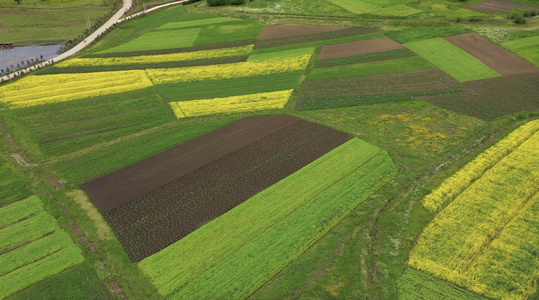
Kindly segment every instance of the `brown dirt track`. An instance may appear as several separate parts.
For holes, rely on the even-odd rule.
[[[308,25],[300,24],[281,24],[277,25],[270,25],[265,27],[265,28],[259,37],[260,40],[269,39],[273,39],[291,37],[328,32],[340,30],[349,28],[351,27],[327,26]]]
[[[323,46],[320,54],[317,59],[326,59],[366,54],[370,53],[387,51],[402,48],[404,48],[404,46],[388,37],[374,39],[333,45],[329,45]]]
[[[280,130],[261,138],[242,148],[175,179],[124,205],[106,213],[104,215],[133,262],[139,261],[165,248],[183,237],[308,164],[351,138],[351,136],[318,124],[295,119],[293,123]],[[152,169],[154,173],[144,172],[145,177],[151,178],[157,171]],[[212,151],[219,151],[219,148],[211,147]],[[243,123],[246,127],[252,125]]]
[[[515,9],[524,9],[526,10],[533,9],[533,7],[507,2],[500,0],[486,0],[485,2],[478,4],[462,6],[464,8],[473,10],[486,13],[509,13]]]
[[[209,134],[205,135],[107,175],[81,185],[82,188],[101,212],[105,213],[123,205],[134,199],[143,195],[175,179],[252,143],[297,121],[296,118],[285,116],[268,116],[270,117],[250,118],[244,119],[224,127]]]
[[[514,54],[497,45],[493,44],[476,33],[467,33],[443,38],[450,42],[478,59],[497,72],[504,76],[527,74],[539,72],[539,69],[523,60]]]

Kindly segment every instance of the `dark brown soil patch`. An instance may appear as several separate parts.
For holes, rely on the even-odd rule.
[[[313,80],[306,83],[298,100],[298,105],[301,110],[311,110],[388,102],[411,100],[415,97],[426,95],[441,94],[460,92],[460,84],[443,72],[436,68],[431,69],[401,73],[381,75],[377,75],[365,77],[355,77],[325,80]]]
[[[467,33],[443,38],[450,42],[478,59],[497,72],[504,76],[526,74],[539,72],[539,69],[523,60],[514,54],[497,45],[493,44],[476,33]]]
[[[302,24],[281,24],[277,25],[270,25],[265,27],[263,31],[259,37],[260,40],[269,39],[273,39],[291,37],[303,35],[315,34],[328,32],[340,30],[349,28],[351,27],[329,26],[308,25]]]
[[[266,136],[282,129],[297,121],[298,119],[286,116],[270,116],[255,118],[247,118],[224,127],[209,134],[200,137],[117,171],[81,185],[82,188],[101,212],[105,213],[123,205],[134,199],[152,191],[165,184],[252,143]]]
[[[108,212],[104,215],[133,262],[137,262],[165,248],[183,237],[308,164],[351,138],[350,136],[321,125],[296,119],[296,121],[282,129],[255,141],[248,145],[167,183],[122,206]],[[140,173],[147,178],[152,178],[159,171],[154,170]],[[209,150],[216,151],[220,149],[212,146]],[[244,122],[244,126],[253,126]]]
[[[374,39],[333,45],[329,45],[323,46],[320,54],[317,59],[328,59],[333,58],[346,57],[371,53],[387,51],[402,48],[404,48],[404,46],[388,37]]]
[[[527,10],[534,9],[533,7],[507,2],[500,0],[486,0],[485,2],[478,4],[462,6],[464,8],[486,13],[509,13],[515,9],[522,9]]]
[[[537,92],[539,89],[539,73],[533,74],[519,75],[507,77],[501,77],[462,83],[463,93],[450,95],[441,95],[421,98],[443,108],[490,121],[502,116],[519,112],[539,109],[539,102]]]
[[[322,41],[342,38],[361,35],[377,32],[375,30],[367,28],[360,28],[354,27],[328,32],[324,32],[320,33],[295,36],[273,39],[258,40],[255,46],[255,49],[260,49],[276,47],[306,43]]]

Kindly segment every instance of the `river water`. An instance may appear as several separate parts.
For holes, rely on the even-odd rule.
[[[44,46],[34,46],[14,47],[13,49],[5,50],[0,50],[0,69],[6,71],[6,67],[12,70],[12,65],[16,67],[18,63],[21,67],[26,67],[27,60],[39,58],[41,60],[41,55],[43,56],[43,60],[47,60],[53,58],[58,55],[57,50],[63,45],[48,45]],[[22,63],[24,60],[24,66]]]

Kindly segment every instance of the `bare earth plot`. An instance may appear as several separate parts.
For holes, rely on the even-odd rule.
[[[443,38],[475,57],[494,70],[504,76],[534,73],[539,72],[539,69],[528,63],[512,53],[497,45],[493,44],[476,33],[467,33]]]
[[[500,0],[486,0],[485,2],[478,4],[462,6],[464,8],[465,8],[481,12],[490,13],[509,13],[515,9],[524,9],[526,10],[533,9],[533,7],[507,2]]]
[[[177,178],[201,167],[217,159],[233,152],[255,141],[294,123],[297,119],[284,116],[273,116],[271,117],[249,118],[241,120],[210,133],[151,157],[147,159],[84,184],[80,186],[88,195],[92,201],[103,214],[127,203],[133,199],[141,196]]]
[[[352,27],[326,26],[309,25],[299,24],[281,24],[277,25],[270,25],[265,27],[259,38],[260,40],[269,39],[273,39],[291,37],[313,34],[329,32],[341,30],[346,29]]]
[[[355,55],[359,55],[377,52],[387,51],[401,48],[405,48],[403,45],[389,38],[385,37],[376,39],[352,42],[334,45],[329,45],[323,46],[320,54],[317,59],[325,59],[341,57],[346,57]]]
[[[242,120],[193,141],[186,147],[179,146],[161,154],[150,158],[138,164],[135,172],[128,167],[129,172],[124,172],[120,183],[110,180],[97,180],[101,185],[93,185],[94,190],[112,190],[116,187],[121,189],[131,197],[123,199],[124,204],[103,214],[133,262],[137,262],[163,249],[179,240],[208,222],[216,218],[347,141],[351,136],[318,124],[303,121],[294,117],[274,116]],[[110,174],[116,176],[126,169]],[[188,151],[188,155],[182,155],[182,150]],[[167,172],[166,178],[160,175]]]

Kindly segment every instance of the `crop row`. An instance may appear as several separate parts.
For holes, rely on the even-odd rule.
[[[17,82],[17,83],[0,88],[0,93],[3,97],[1,101],[14,108],[22,108],[48,104],[53,103],[64,102],[105,95],[121,93],[141,89],[152,86],[151,82],[147,77],[144,71],[134,71],[103,72],[76,74],[60,74],[52,75],[30,76]]]
[[[389,156],[377,148],[357,139],[353,139],[269,188],[165,250],[139,263],[139,267],[151,278],[161,295],[172,295],[172,298],[208,298],[213,293],[213,297],[224,298],[244,298],[257,289],[302,253],[360,203],[392,177],[396,170]],[[211,238],[217,236],[226,236],[227,240]],[[180,257],[174,255],[178,251],[184,254]],[[170,268],[174,265],[180,268]]]
[[[348,140],[349,136],[318,124],[301,121],[297,121],[289,125],[209,163],[154,189],[131,201],[104,214],[109,223],[133,261],[138,261],[166,247],[195,230],[203,224],[217,217],[256,194],[313,161],[324,154]]]
[[[395,49],[386,51],[370,53],[366,54],[356,55],[346,57],[342,57],[323,59],[318,59],[315,63],[315,68],[324,68],[355,64],[362,63],[377,61],[382,61],[392,59],[415,56],[417,55],[415,53],[406,48]]]
[[[55,218],[46,212],[40,200],[36,195],[0,208],[0,265],[0,297],[4,298],[29,286],[41,280],[51,276],[85,260],[79,248],[74,244],[70,236],[60,228]]]
[[[534,280],[536,280],[538,263],[535,254],[539,249],[537,225],[537,209],[539,178],[539,132],[536,133],[507,155],[460,194],[444,209],[436,217],[423,231],[411,253],[409,264],[414,268],[425,271],[491,298],[518,299],[526,299],[535,291]]]
[[[220,49],[205,50],[190,52],[167,54],[121,57],[99,58],[73,58],[60,63],[54,66],[56,68],[77,67],[86,66],[112,66],[133,65],[162,63],[169,63],[198,60],[205,60],[209,59],[233,57],[247,56],[253,49],[255,45],[249,45],[240,47]]]
[[[264,61],[246,62],[232,64],[208,66],[201,66],[185,68],[169,69],[148,69],[146,72],[154,84],[159,84],[177,82],[188,82],[218,79],[243,78],[254,76],[295,71],[304,69],[307,65],[312,55],[301,55],[303,56],[281,59],[273,59]]]
[[[288,101],[293,90],[287,90],[283,91],[279,91],[266,93],[249,94],[247,95],[220,98],[174,102],[171,102],[170,104],[177,118],[193,117],[200,116],[217,114],[245,112],[276,109],[284,108],[284,107]]]
[[[521,126],[506,137],[491,147],[480,154],[472,161],[466,165],[452,176],[443,181],[442,184],[423,199],[423,206],[432,212],[438,212],[444,208],[474,182],[478,179],[487,171],[500,161],[504,157],[509,154],[527,140],[539,130],[539,120],[535,120]]]
[[[461,91],[458,83],[444,73],[437,69],[433,68],[429,69],[402,73],[322,80],[311,80],[306,82],[298,100],[298,108],[302,110],[311,110],[388,102],[394,102],[414,99],[414,97],[429,95],[436,95],[448,93],[457,93]]]

